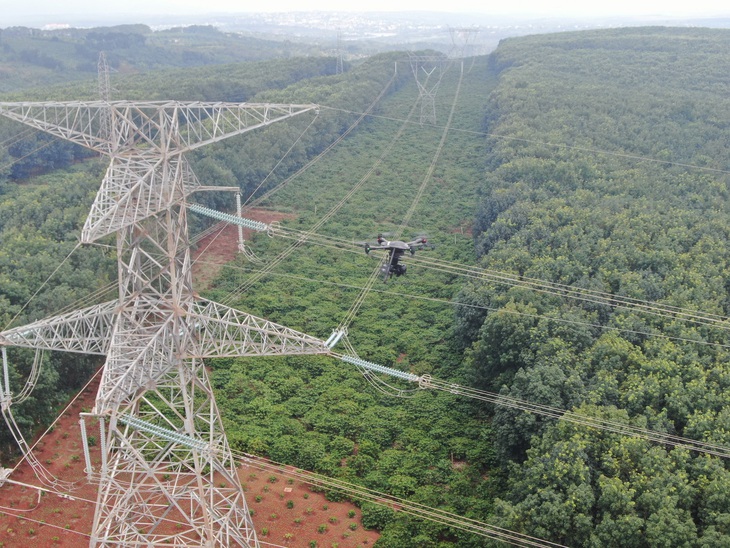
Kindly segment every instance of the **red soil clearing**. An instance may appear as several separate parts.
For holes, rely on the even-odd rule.
[[[63,413],[52,430],[37,441],[33,453],[50,474],[63,481],[76,483],[76,488],[66,494],[44,486],[36,477],[28,463],[23,461],[0,489],[0,547],[86,547],[89,542],[97,493],[97,485],[86,481],[85,468],[78,414],[93,407],[98,381],[98,376]],[[360,509],[348,502],[335,503],[326,500],[323,494],[312,491],[307,483],[243,462],[238,472],[249,507],[253,512],[253,521],[262,547],[309,548],[313,540],[318,548],[370,548],[380,535],[362,528]],[[92,464],[98,468],[100,456],[98,444],[90,448]],[[87,419],[87,431],[90,436],[99,432]]]
[[[196,291],[208,288],[224,265],[234,259],[238,252],[238,226],[220,223],[217,230],[201,239],[196,245],[196,249],[193,253],[193,280]],[[252,209],[245,212],[245,217],[268,224],[273,222],[292,217],[291,215],[263,209]],[[253,231],[244,228],[244,240],[250,240]]]

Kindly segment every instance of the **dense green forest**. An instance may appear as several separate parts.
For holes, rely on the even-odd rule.
[[[505,41],[490,60],[500,79],[486,106],[487,166],[475,228],[475,243],[482,267],[725,317],[729,313],[728,198],[730,99],[727,95],[730,35],[724,31],[647,28],[543,36]],[[475,281],[464,289],[460,298],[489,310],[458,315],[456,334],[465,350],[464,366],[474,384],[528,400],[727,445],[729,423],[727,321],[712,327],[670,315],[662,316]],[[499,525],[574,546],[730,546],[730,478],[726,461],[618,435],[579,428],[502,408],[493,410],[494,448],[503,463],[504,484],[495,503],[493,518]]]
[[[555,34],[505,40],[491,56],[447,65],[436,99],[437,124],[418,124],[418,90],[401,53],[377,56],[341,75],[332,75],[332,61],[308,59],[199,68],[116,81],[124,98],[224,99],[240,92],[240,100],[319,103],[319,115],[204,148],[191,159],[201,182],[240,186],[247,197],[288,182],[263,204],[290,215],[283,225],[307,231],[330,211],[334,213],[317,233],[351,242],[374,238],[378,232],[401,232],[404,239],[425,232],[438,247],[417,254],[577,289],[725,317],[730,311],[727,252],[730,103],[730,33],[719,30],[644,28]],[[457,395],[397,385],[401,392],[379,391],[350,366],[328,357],[214,360],[210,370],[232,448],[250,452],[506,528],[572,546],[730,546],[730,473],[723,459],[473,401]],[[564,291],[542,290],[418,266],[414,261],[406,276],[375,284],[349,328],[349,339],[361,357],[385,365],[588,415],[719,444],[730,444],[729,375],[724,321],[708,324],[594,300],[568,299]],[[0,124],[0,318],[4,325],[18,312],[22,321],[55,312],[114,279],[113,256],[102,246],[76,251],[27,309],[21,308],[70,250],[104,168],[100,161],[56,142],[58,161],[40,156],[24,163],[26,153],[45,143],[21,144],[19,125]],[[377,263],[353,245],[326,246],[314,236],[263,278],[251,277],[263,266],[237,258],[204,295],[325,339],[342,319]],[[382,530],[379,547],[484,547],[485,539],[366,503],[362,523]],[[34,399],[19,411],[27,428],[48,419],[94,364],[53,356]],[[291,244],[260,234],[249,246],[267,264]],[[298,177],[287,179],[336,140],[372,104],[374,115]],[[57,88],[55,99],[94,95],[77,85]],[[210,195],[199,199],[219,209],[231,208],[230,197]]]

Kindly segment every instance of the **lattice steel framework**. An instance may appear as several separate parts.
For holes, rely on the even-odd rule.
[[[201,299],[193,293],[186,210],[187,196],[202,188],[183,155],[190,150],[313,110],[315,105],[100,101],[86,102],[0,103],[0,114],[110,156],[110,163],[82,231],[81,241],[89,244],[116,232],[119,281],[119,299],[0,332],[0,345],[106,355],[106,360],[93,414],[100,419],[102,458],[99,492],[91,537],[91,546],[259,546],[203,362],[203,358],[295,354],[326,354],[329,350],[323,341],[211,301]]]
[[[446,59],[438,56],[421,56],[409,54],[409,62],[417,84],[419,92],[420,110],[420,123],[436,123],[436,119],[435,98],[443,76],[443,65]]]
[[[475,39],[480,30],[478,27],[470,27],[454,28],[450,27],[449,30],[452,42],[452,48],[450,52],[449,57],[462,59],[467,56],[467,52],[473,44]]]

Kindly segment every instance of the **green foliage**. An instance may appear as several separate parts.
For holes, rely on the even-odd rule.
[[[730,311],[727,279],[730,269],[725,250],[728,234],[727,147],[721,145],[730,104],[722,90],[730,81],[713,67],[728,60],[729,33],[723,31],[646,28],[559,34],[504,41],[491,59],[500,81],[490,98],[484,125],[491,135],[474,236],[482,267],[555,284],[648,301],[725,316]],[[457,341],[465,348],[467,374],[477,383],[508,396],[701,440],[727,444],[727,354],[722,331],[669,316],[643,314],[635,309],[559,297],[553,289],[538,293],[521,287],[475,281],[461,292],[465,302],[485,307],[477,312],[462,307],[456,322]],[[514,409],[494,409],[492,428],[506,479],[493,515],[499,525],[571,546],[695,546],[727,543],[721,510],[705,512],[715,499],[701,470],[717,465],[714,481],[726,482],[726,466],[714,459],[650,445],[646,442],[545,420]],[[697,63],[699,52],[707,52],[706,62]]]
[[[231,359],[213,363],[212,377],[232,447],[264,454],[274,459],[380,490],[484,518],[489,510],[483,474],[494,461],[490,430],[468,404],[447,393],[409,392],[412,399],[392,398],[375,391],[356,370],[325,357]],[[322,229],[323,234],[362,240],[393,228],[408,209],[442,134],[427,128],[405,132],[377,170],[370,171],[375,157],[397,133],[397,125],[387,119],[363,121],[356,131],[292,183],[265,202],[296,217],[282,222],[302,231],[314,224],[347,194],[359,177],[368,177],[360,191],[353,194]],[[407,275],[384,285],[378,282],[351,326],[349,338],[362,357],[400,369],[449,377],[458,373],[460,359],[448,341],[453,312],[446,303],[459,291],[457,278],[415,267]],[[237,307],[325,338],[341,319],[376,264],[363,253],[353,254],[316,246],[300,246],[294,259],[279,264],[273,275],[238,297]],[[442,150],[442,159],[414,216],[413,224],[442,242],[437,255],[450,260],[473,261],[469,236],[457,228],[472,216],[475,180],[479,175],[479,143],[456,131]],[[347,74],[348,78],[358,75],[358,88],[348,91],[343,82],[331,81],[330,89],[349,93],[360,105],[373,98],[392,75],[392,58],[378,57]],[[479,128],[478,90],[484,90],[484,66],[462,83],[464,104],[458,115],[460,128]],[[404,117],[412,106],[415,85],[389,92],[376,107],[387,117]],[[210,295],[225,295],[247,281],[250,265],[238,261],[223,271]],[[256,238],[249,246],[262,258],[274,257],[289,244],[278,239]],[[389,531],[393,511],[376,507],[363,512],[363,524]],[[453,99],[459,71],[455,71],[443,80],[444,110]],[[408,535],[438,538],[442,531],[431,531],[426,523],[413,522]],[[314,93],[305,81],[286,93]],[[343,494],[328,490],[327,500],[339,500]],[[266,94],[266,100],[282,100],[274,92]],[[322,100],[311,94],[297,100]],[[410,294],[446,301],[421,300]],[[327,91],[324,80],[316,93]],[[459,169],[449,167],[460,159]]]
[[[3,305],[0,316],[3,329],[17,315],[14,326],[29,320],[54,314],[93,291],[106,289],[116,274],[113,256],[101,247],[74,251],[80,228],[97,185],[100,170],[96,161],[36,179],[33,186],[7,186],[0,198],[0,300]],[[22,431],[27,434],[48,424],[57,414],[62,403],[85,383],[99,359],[54,353],[44,357],[41,372],[34,391],[27,400],[14,408],[15,418]],[[30,371],[34,353],[12,348],[8,351],[12,392],[21,392]],[[0,429],[0,458],[10,458],[16,450],[15,444],[7,429]]]
[[[391,522],[394,516],[394,511],[385,506],[366,503],[362,507],[362,516],[361,520],[364,527],[368,529],[377,529],[382,530]]]

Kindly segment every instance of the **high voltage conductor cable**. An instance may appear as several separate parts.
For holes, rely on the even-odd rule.
[[[55,142],[53,141],[49,141],[44,144],[38,147],[22,156],[15,159],[1,166],[0,168],[7,168],[23,160],[45,148],[49,146]]]
[[[532,403],[521,399],[463,386],[433,378],[429,375],[418,376],[395,369],[386,367],[351,356],[330,352],[331,356],[377,373],[386,374],[410,382],[417,382],[422,389],[434,389],[487,402],[497,405],[520,410],[580,425],[624,435],[635,436],[650,441],[695,451],[724,458],[730,458],[730,447],[722,445],[699,441],[654,430],[632,426],[621,422],[603,419],[547,405]]]
[[[6,331],[9,327],[20,315],[48,283],[50,280],[66,262],[71,256],[81,245],[79,241],[74,247],[59,264],[40,286],[31,296],[16,314],[10,319],[2,330],[2,331]]]
[[[460,75],[447,122],[443,129],[441,137],[436,151],[432,157],[431,162],[415,197],[410,206],[399,227],[397,234],[399,239],[403,232],[410,222],[411,218],[419,204],[423,194],[426,188],[431,181],[434,170],[443,150],[453,119],[454,114],[459,98],[463,77],[463,71]]]
[[[562,298],[566,297],[593,303],[615,307],[648,314],[667,319],[687,321],[700,325],[728,330],[727,318],[721,316],[627,297],[623,297],[600,291],[579,288],[541,280],[516,276],[512,274],[477,268],[431,258],[419,258],[412,260],[427,268],[447,273],[519,287],[523,287]],[[585,325],[598,328],[700,344],[728,347],[728,345],[683,337],[671,336],[649,332],[619,328],[586,322],[576,322],[554,317],[531,314],[520,314],[526,316],[549,319],[558,322]],[[274,227],[268,226],[269,233],[276,236],[293,239],[298,242],[309,241],[309,235],[303,232],[278,226]],[[334,238],[322,235],[317,235],[317,245],[354,253],[358,252],[340,247],[341,243],[352,244],[349,240]],[[455,301],[448,303],[494,311],[505,310]],[[364,292],[356,302],[358,307],[364,299],[365,290],[369,284],[359,286],[340,284],[344,287],[357,288]],[[217,214],[228,217],[227,222],[240,223],[242,220],[226,214]],[[239,269],[241,270],[265,275],[270,271]],[[229,265],[223,265],[227,268],[236,268]],[[324,243],[331,240],[332,244]]]
[[[232,451],[233,457],[243,460],[246,464],[301,481],[315,487],[333,489],[360,500],[392,508],[396,511],[484,537],[502,541],[514,546],[533,547],[545,547],[566,548],[562,545],[489,524],[391,495],[342,480],[332,478],[272,461],[268,459],[247,453]],[[66,494],[51,488],[41,487],[28,484],[22,484],[23,486],[64,496]],[[160,521],[174,525],[182,523],[168,517],[159,517]],[[95,501],[73,495],[73,500],[94,504]],[[99,477],[93,477],[90,483],[98,483]],[[9,483],[19,483],[12,480],[5,480]],[[87,536],[84,532],[72,531]]]
[[[68,495],[66,492],[60,491],[52,487],[39,486],[20,482],[6,478],[4,481],[10,484],[18,485],[22,487],[35,489],[42,493],[51,493],[72,501],[84,502],[93,505],[97,504],[96,500],[89,499],[76,495]],[[172,525],[184,525],[184,522],[167,517],[158,517],[159,522],[163,522]],[[100,478],[96,473],[86,483],[98,486],[100,482]],[[64,528],[62,530],[70,531],[80,535],[90,537],[89,534],[74,530]],[[43,521],[37,521],[38,523],[42,523],[58,529],[62,527]],[[143,515],[140,511],[131,510],[129,515]],[[15,508],[11,508],[12,511],[34,511],[38,508],[27,510],[22,510]],[[32,521],[36,521],[32,519],[25,516],[16,516],[22,519]]]
[[[491,307],[459,301],[380,289],[373,288],[371,291],[384,294],[439,303],[450,306],[459,306],[508,314],[518,316],[546,320],[573,326],[584,326],[603,330],[664,339],[687,343],[724,348],[730,348],[730,345],[675,336],[666,335],[662,333],[636,330],[562,318],[558,317],[527,313],[508,309]],[[225,263],[222,267],[249,273],[262,272],[266,275],[291,279],[309,283],[316,283],[358,290],[362,290],[364,286],[316,279],[282,273],[266,272],[256,269],[249,269]],[[202,260],[202,264],[221,266],[216,263],[209,263]]]
[[[18,512],[22,512],[22,510],[15,508],[0,507],[4,513],[15,516],[19,519],[39,524],[42,528],[46,526],[60,530],[64,532],[70,532],[84,537],[90,539],[91,535],[74,529],[63,527],[40,520],[33,519],[24,514],[18,514]]]
[[[413,256],[409,261],[430,269],[471,278],[519,287],[523,287],[551,295],[632,310],[638,309],[642,312],[661,317],[692,322],[698,324],[730,330],[730,318],[725,316],[628,297],[620,296],[605,292],[516,275],[510,273],[480,268],[423,256]],[[322,235],[318,235],[317,245],[324,246],[342,250],[341,244],[353,245],[351,241]],[[274,235],[296,239],[296,231],[281,228]],[[331,246],[324,242],[331,241]]]
[[[449,263],[430,258],[414,257],[412,261],[424,267],[477,279],[518,287],[524,287],[539,292],[557,296],[641,312],[670,319],[677,319],[703,325],[719,328],[725,330],[730,330],[729,318],[714,314],[695,311],[649,301],[645,301],[587,289],[578,288],[535,279],[521,277],[506,273],[479,269],[472,267],[464,267],[455,263]]]
[[[319,112],[317,111],[316,115],[312,119],[305,129],[301,133],[298,138],[294,141],[285,154],[281,156],[281,157],[275,165],[249,196],[244,203],[243,206],[247,205],[248,203],[259,189],[264,185],[274,172],[300,141],[305,134],[311,127],[319,117]]]
[[[378,95],[363,113],[351,113],[358,114],[358,118],[340,135],[318,155],[303,166],[292,175],[281,182],[281,183],[250,203],[248,207],[252,207],[261,203],[277,192],[308,169],[317,162],[350,134],[362,121],[365,117],[370,115],[370,113],[383,97],[395,80],[397,75],[394,74]],[[249,202],[250,198],[245,202]]]
[[[288,256],[305,241],[313,233],[335,214],[346,202],[370,177],[382,160],[377,160],[377,162],[356,185],[343,197],[341,201],[332,208],[328,214],[312,227],[308,233],[303,233],[299,240],[266,265],[267,272],[271,270]],[[307,169],[329,151],[357,126],[364,117],[364,114],[354,123],[350,126],[346,132],[342,135],[318,156],[299,170],[291,177],[285,181],[285,183],[291,180]],[[258,281],[264,275],[259,275],[248,281],[238,288],[230,293],[223,303],[224,304],[232,302],[235,298]],[[382,97],[395,79],[394,75],[368,109],[372,109]],[[257,200],[252,203],[252,205],[258,203],[270,195],[273,191],[282,187],[282,185],[278,185],[277,187]],[[395,141],[393,140],[382,157],[389,151]],[[405,128],[404,123],[401,129],[398,133],[399,136]],[[409,116],[411,115],[415,105],[414,105]]]
[[[714,326],[730,330],[730,318],[720,315],[629,297],[621,296],[606,292],[562,284],[473,266],[422,256],[414,256],[408,260],[430,269],[452,274],[509,285],[528,288],[548,294],[633,310],[637,308],[644,312],[662,317],[691,321],[703,325]],[[317,245],[343,250],[341,244],[354,245],[349,240],[322,235],[317,235]],[[281,228],[274,233],[279,237],[297,238],[297,230]],[[328,246],[327,241],[332,242]]]
[[[415,196],[399,227],[396,236],[396,240],[400,237],[405,228],[409,224],[410,220],[418,205],[427,185],[431,181],[433,172],[437,162],[440,157],[451,124],[458,99],[463,78],[463,73],[461,71],[447,123],[443,130],[437,149],[433,155],[429,167]],[[379,264],[368,280],[362,291],[338,326],[338,331],[344,332],[354,320],[367,295],[372,288],[386,259],[385,254]]]
[[[18,133],[12,135],[4,140],[0,142],[0,146],[5,146],[9,147],[30,136],[40,132],[39,130],[32,128],[27,127]]]
[[[505,542],[514,546],[537,547],[555,547],[566,548],[562,545],[468,518],[443,510],[434,508],[338,479],[331,478],[311,472],[242,452],[232,453],[247,462],[269,471],[298,479],[316,487],[323,487],[339,491],[358,499],[368,502],[388,506],[397,511],[485,537]]]
[[[99,375],[103,369],[100,367],[89,380],[78,392],[55,419],[29,449],[32,452],[42,439],[46,435],[52,430],[60,419],[71,407],[80,396]],[[20,459],[13,468],[13,471],[17,470],[18,466],[22,463],[23,459]]]
[[[587,294],[599,297],[606,297],[615,300],[619,300],[628,304],[648,304],[654,307],[661,306],[668,311],[697,313],[707,318],[714,318],[722,320],[729,320],[730,318],[721,315],[709,313],[701,313],[684,308],[670,305],[659,305],[658,303],[636,298],[616,295],[608,292],[578,287],[571,285],[518,275],[510,273],[477,267],[446,261],[432,257],[428,258],[423,258],[419,257],[415,262],[429,262],[435,265],[440,265],[446,268],[460,269],[466,272],[492,276],[496,279],[500,279],[515,280],[520,282],[529,283],[575,293]]]
[[[541,539],[488,524],[469,518],[464,517],[442,510],[380,492],[341,480],[330,478],[302,470],[287,467],[283,470],[279,469],[283,465],[249,454],[232,451],[232,456],[240,458],[249,463],[254,462],[257,466],[269,469],[278,473],[292,477],[296,477],[307,483],[317,486],[338,490],[356,498],[391,507],[410,515],[459,529],[485,537],[502,540],[517,546],[562,546]],[[179,522],[162,516],[161,521],[173,523]],[[99,479],[95,474],[90,480],[97,484]],[[47,491],[54,490],[36,487],[31,485],[30,487]],[[92,502],[80,497],[72,497],[77,500]]]
[[[278,166],[284,158],[283,156],[276,165],[266,177],[250,195],[246,200],[244,205],[248,205],[249,209],[261,203],[277,192],[315,164],[351,133],[375,107],[380,101],[395,80],[397,75],[395,73],[381,91],[364,112],[360,114],[356,120],[340,135],[321,152],[290,176],[260,197],[255,200],[251,201],[255,194]],[[208,234],[216,232],[217,228],[221,223],[217,223],[194,237],[190,242],[197,242]],[[290,148],[287,155],[306,132],[312,125],[319,115],[316,116],[310,123],[294,144]],[[218,231],[212,241],[208,244],[203,252],[209,248],[220,235]],[[197,259],[192,262],[197,262]]]
[[[278,161],[275,165],[249,196],[245,203],[247,203],[253,196],[265,183],[283,161],[287,157],[318,118],[319,116],[319,110],[307,126],[300,134],[296,140],[292,144],[287,151]],[[215,234],[214,236],[198,256],[198,258],[212,246],[222,234],[222,230],[215,232],[215,227],[219,227],[220,223],[217,223],[208,229],[214,229],[209,232]],[[203,236],[198,235],[196,242],[200,240]],[[192,265],[196,264],[197,260],[193,258]]]
[[[521,142],[551,147],[590,153],[591,154],[601,155],[648,162],[664,165],[680,167],[700,171],[704,171],[723,174],[730,174],[730,170],[696,165],[653,158],[644,156],[601,149],[549,142],[479,131],[456,128],[452,128],[451,131],[487,137],[504,140]],[[324,105],[320,105],[320,108],[354,114],[358,114],[358,112],[336,107],[331,107]],[[401,121],[396,117],[381,115],[369,115],[375,118],[383,119],[391,121]]]
[[[377,160],[345,196],[334,206],[314,225],[307,232],[302,234],[298,240],[274,259],[267,264],[264,270],[267,272],[271,270],[310,238],[322,226],[343,207],[346,202],[366,183],[388,155],[405,130],[407,124],[402,124],[398,131],[385,148]],[[255,275],[230,293],[227,298],[223,300],[223,304],[231,303],[236,297],[245,291],[262,278],[264,274],[260,275]],[[409,117],[413,115],[416,105],[415,102],[409,113]]]

